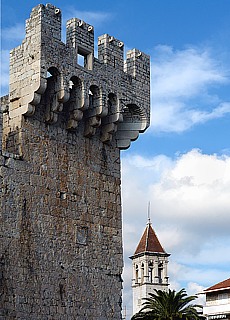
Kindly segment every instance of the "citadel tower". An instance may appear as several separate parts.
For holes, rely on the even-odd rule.
[[[166,253],[158,239],[156,234],[153,229],[151,225],[150,219],[149,218],[147,225],[133,256],[129,257],[132,259],[133,273],[132,283],[133,293],[133,315],[140,311],[143,302],[143,298],[147,298],[149,293],[153,293],[155,289],[160,290],[168,290],[168,275],[167,270],[168,258],[171,254]]]
[[[121,296],[122,282],[121,275],[123,266],[120,176],[120,150],[128,148],[131,142],[149,126],[150,110],[150,57],[136,49],[128,51],[125,62],[123,58],[123,43],[107,34],[98,38],[98,58],[94,58],[94,27],[77,18],[67,21],[66,43],[61,41],[61,10],[50,4],[35,7],[26,23],[26,35],[21,45],[10,52],[10,95],[1,99],[2,116],[3,120],[0,132],[2,136],[2,145],[0,158],[1,170],[0,177],[1,181],[0,250],[0,281],[1,285],[0,318],[7,319],[56,320],[89,319],[121,319]],[[83,66],[79,62],[81,57],[84,61]]]

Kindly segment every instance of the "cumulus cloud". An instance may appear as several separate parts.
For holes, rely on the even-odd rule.
[[[164,156],[157,156],[150,159],[146,159],[140,156],[130,156],[124,157],[122,166],[123,184],[122,190],[124,207],[123,211],[125,221],[131,221],[134,217],[140,221],[147,220],[147,202],[151,201],[153,217],[160,225],[164,225],[162,232],[166,238],[173,238],[176,246],[178,242],[181,242],[181,235],[184,240],[187,233],[188,237],[187,241],[189,241],[190,234],[195,232],[196,237],[200,237],[201,232],[204,239],[208,232],[223,236],[228,234],[228,223],[230,223],[229,209],[230,207],[230,157],[225,155],[221,156],[203,154],[200,150],[194,149],[185,154],[177,155],[175,159]],[[132,218],[131,220],[126,220],[128,209]],[[172,242],[169,241],[169,246],[173,249]],[[200,246],[199,238],[195,243]],[[158,165],[162,158],[163,162],[162,165]],[[224,225],[222,221],[227,221]]]
[[[167,170],[161,180],[157,183],[150,186],[149,190],[153,203],[157,203],[158,210],[162,210],[161,216],[169,221],[170,225],[176,220],[183,234],[186,227],[187,241],[190,239],[190,232],[194,230],[188,227],[190,226],[196,230],[196,239],[194,239],[192,248],[199,247],[200,238],[202,233],[207,234],[211,237],[213,232],[221,236],[228,235],[229,231],[226,223],[230,224],[229,207],[230,209],[230,176],[229,172],[230,164],[230,158],[225,156],[219,157],[215,155],[204,155],[198,150],[194,150],[180,157],[175,161],[175,166],[171,171]]]
[[[153,53],[153,59],[151,65],[151,89],[152,111],[152,129],[156,132],[182,132],[191,128],[192,126],[225,116],[230,113],[230,102],[226,101],[222,101],[220,94],[213,93],[212,89],[229,84],[229,74],[223,68],[220,61],[215,60],[208,49],[191,48],[175,51],[170,46],[157,46]]]
[[[207,287],[217,282],[229,277],[230,251],[230,236],[229,232],[230,218],[229,212],[230,206],[230,159],[229,155],[203,154],[200,150],[194,149],[185,154],[178,154],[173,158],[162,155],[150,158],[146,158],[139,156],[124,156],[122,164],[122,184],[124,233],[124,255],[126,260],[125,281],[125,290],[130,290],[130,270],[129,266],[132,262],[126,258],[133,254],[147,222],[147,203],[151,200],[151,218],[153,226],[165,250],[171,254],[169,266],[170,285],[177,290],[183,287],[189,288],[190,292],[197,293],[195,287]]]
[[[172,97],[174,98],[183,97],[187,98],[198,94],[202,91],[205,91],[207,85],[217,83],[223,83],[226,81],[226,77],[223,71],[215,60],[211,58],[209,52],[206,50],[201,50],[193,48],[190,48],[183,50],[174,51],[171,47],[165,46],[159,46],[155,49],[159,58],[155,61],[152,62],[152,86],[154,98],[162,98],[166,94],[168,98]]]

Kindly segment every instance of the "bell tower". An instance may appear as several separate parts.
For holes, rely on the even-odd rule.
[[[167,270],[168,258],[171,254],[166,253],[157,237],[155,232],[152,227],[150,219],[148,219],[148,222],[140,241],[135,251],[134,255],[129,258],[132,259],[133,273],[132,281],[133,297],[133,314],[139,312],[142,306],[143,298],[147,298],[149,293],[153,293],[155,289],[167,291],[168,289],[168,275]]]

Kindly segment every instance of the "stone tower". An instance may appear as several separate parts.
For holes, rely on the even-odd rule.
[[[166,253],[159,241],[153,229],[149,220],[139,243],[135,251],[134,255],[130,257],[132,259],[133,273],[132,283],[133,295],[133,314],[139,312],[142,306],[143,300],[141,299],[148,297],[148,293],[153,293],[155,289],[163,290],[167,290],[169,285],[168,281],[167,266],[168,262],[168,258],[171,254]]]
[[[94,58],[94,27],[75,17],[67,22],[66,43],[61,41],[61,10],[49,4],[35,7],[26,23],[26,35],[21,45],[10,52],[10,95],[1,99],[3,123],[2,128],[2,149],[0,158],[1,170],[1,193],[0,238],[0,319],[46,319],[81,319],[121,319],[121,296],[122,282],[121,275],[123,266],[120,176],[120,150],[128,148],[131,141],[136,139],[149,126],[150,108],[150,57],[136,49],[128,51],[125,62],[123,58],[123,43],[107,34],[98,38],[98,58]]]

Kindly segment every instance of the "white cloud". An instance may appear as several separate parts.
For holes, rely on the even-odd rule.
[[[194,294],[199,287],[207,287],[229,277],[230,253],[230,236],[229,232],[230,218],[229,212],[230,208],[230,157],[226,155],[221,156],[204,154],[199,150],[195,149],[187,153],[178,155],[173,159],[162,155],[150,158],[146,158],[139,156],[124,156],[122,163],[122,187],[124,231],[124,255],[126,260],[125,287],[125,291],[131,291],[130,282],[130,262],[127,258],[133,254],[147,222],[147,209],[148,201],[151,200],[151,219],[155,230],[165,250],[171,254],[169,266],[170,283],[172,288],[177,290],[184,287]]]
[[[182,102],[178,101],[172,101],[168,102],[157,102],[155,106],[152,107],[152,116],[151,120],[152,126],[151,128],[158,133],[161,132],[175,132],[180,133],[185,131],[189,129],[195,125],[204,123],[208,121],[224,117],[225,116],[230,113],[230,102],[222,103],[215,107],[210,111],[201,110],[197,109],[189,109],[189,106]]]
[[[154,51],[151,66],[151,78],[152,124],[152,130],[158,132],[182,132],[197,124],[200,124],[218,118],[222,117],[230,113],[230,102],[226,102],[222,101],[221,95],[216,94],[212,89],[216,89],[229,83],[229,76],[222,66],[220,61],[213,59],[208,49],[189,48],[181,51],[174,51],[170,46],[157,46]]]
[[[174,168],[169,171],[167,170],[161,180],[156,184],[151,185],[149,188],[153,203],[157,203],[158,209],[163,211],[161,214],[165,219],[166,217],[171,225],[176,219],[182,233],[185,227],[188,237],[187,241],[189,241],[191,228],[195,228],[197,235],[197,239],[192,240],[199,246],[200,237],[200,233],[206,234],[213,232],[223,236],[229,233],[226,223],[230,223],[229,209],[230,207],[230,176],[229,172],[230,168],[230,158],[225,156],[219,158],[215,155],[203,155],[198,150],[194,150],[181,156],[176,160]]]
[[[192,295],[200,293],[206,288],[219,282],[229,278],[229,270],[225,270],[221,268],[214,268],[211,266],[204,268],[200,267],[199,263],[187,265],[180,263],[174,260],[172,256],[168,266],[169,270],[170,284],[170,288],[173,289],[178,290],[185,286],[187,293]],[[190,285],[195,284],[197,285]]]
[[[70,8],[66,8],[63,18],[64,22],[72,18],[80,18],[87,23],[91,24],[94,26],[99,25],[104,22],[111,18],[111,14],[106,12],[86,11],[81,11],[74,9],[76,8],[68,7]]]
[[[152,62],[152,82],[153,98],[161,98],[167,96],[167,98],[177,97],[183,97],[187,98],[199,94],[202,90],[206,90],[207,85],[212,84],[210,85],[227,82],[226,76],[216,61],[211,58],[209,52],[206,50],[199,50],[194,48],[190,48],[179,51],[175,51],[169,46],[166,54],[165,46],[163,47],[159,46],[155,49],[159,56],[157,60]]]
[[[188,153],[178,156],[168,167],[167,165],[162,173],[162,167],[160,173],[158,181],[149,182],[149,180],[143,181],[144,185],[145,195],[143,198],[147,202],[150,198],[154,211],[158,212],[160,222],[164,224],[164,228],[173,236],[176,246],[182,235],[185,242],[187,241],[188,248],[195,248],[200,246],[200,233],[207,234],[213,232],[223,236],[229,233],[227,225],[230,221],[229,211],[230,205],[230,158],[226,156],[219,157],[215,155],[204,155],[198,150],[193,150]],[[146,175],[151,179],[151,173],[147,166],[140,173],[141,176]],[[191,246],[190,241],[191,233],[196,233],[196,239],[193,239],[193,245]],[[132,177],[132,186],[135,187],[135,181]],[[141,185],[138,185],[138,190],[142,190]],[[169,241],[169,245],[171,248],[173,242]],[[136,202],[141,201],[135,197]],[[138,178],[140,184],[142,180]],[[130,194],[130,199],[134,196]],[[129,180],[126,177],[125,181]],[[170,230],[167,230],[169,226]],[[226,222],[223,226],[224,221]]]
[[[19,41],[21,42],[25,36],[25,25],[21,23],[18,23],[9,27],[3,28],[2,31],[1,36],[3,40],[7,40],[7,42],[12,43],[12,41],[14,42]]]

